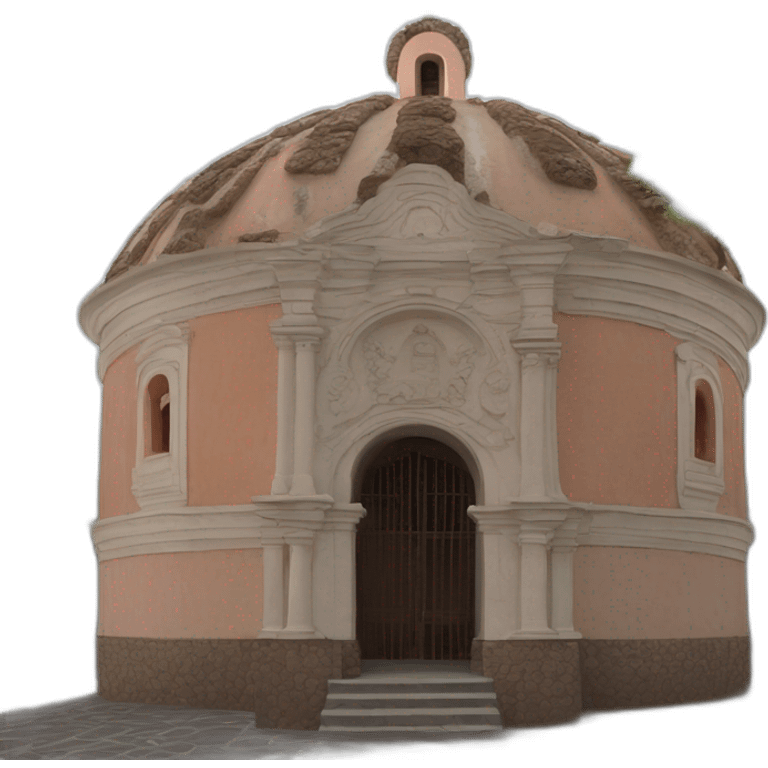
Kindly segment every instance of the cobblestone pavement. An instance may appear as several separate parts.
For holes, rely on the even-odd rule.
[[[32,709],[11,711],[0,715],[0,759],[319,759],[352,757],[379,752],[394,743],[468,741],[493,741],[504,737],[499,732],[486,734],[342,734],[311,731],[266,730],[255,728],[253,712],[208,710],[194,708],[109,702],[96,694]]]

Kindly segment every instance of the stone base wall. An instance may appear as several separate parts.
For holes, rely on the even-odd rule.
[[[473,640],[471,671],[492,678],[505,726],[566,722],[577,718],[582,709],[621,709],[711,700],[744,693],[750,681],[750,637],[655,640]],[[248,711],[255,712],[256,725],[263,728],[318,729],[329,679],[356,677],[361,673],[360,649],[356,640],[159,639],[99,636],[98,641],[98,693],[108,700]]]
[[[248,711],[256,711],[256,725],[267,728],[316,729],[325,699],[328,679],[359,676],[360,672],[360,651],[356,640],[310,640],[160,639],[98,636],[97,642],[98,693],[108,700]]]
[[[581,711],[581,682],[578,640],[511,640],[491,641],[474,639],[471,653],[471,668],[474,673],[493,678],[495,690],[504,725],[526,725],[565,722],[577,718]]]
[[[582,688],[582,705],[584,709],[620,709],[675,704],[724,698],[744,692],[750,681],[750,637],[720,638],[637,640],[580,640]]]
[[[266,728],[301,729],[317,730],[320,725],[320,714],[324,706],[328,689],[327,680],[345,677],[355,677],[360,675],[360,653],[357,641],[323,640],[259,640],[258,652],[254,659],[253,672],[255,703],[255,722],[257,727]]]
[[[582,709],[621,709],[666,705],[724,698],[745,692],[750,680],[750,637],[640,640],[537,640],[473,641],[471,666],[473,672],[493,678],[499,706],[505,725],[518,725],[563,722],[577,718]]]

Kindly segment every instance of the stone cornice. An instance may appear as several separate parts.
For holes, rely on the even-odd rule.
[[[636,247],[620,250],[615,243],[573,235],[531,242],[530,248],[546,259],[542,249],[567,255],[554,278],[555,308],[558,312],[620,319],[659,328],[684,341],[696,341],[722,357],[735,372],[744,391],[750,382],[747,354],[758,341],[766,324],[766,308],[750,290],[729,276],[671,254]],[[98,371],[101,380],[109,364],[126,350],[142,342],[159,324],[176,323],[204,315],[281,302],[281,264],[308,265],[315,272],[321,260],[334,261],[333,247],[326,243],[297,242],[279,244],[251,243],[168,257],[96,287],[82,302],[77,313],[83,333],[100,349]],[[380,274],[406,283],[413,280],[413,259],[419,260],[419,271],[446,280],[444,256],[432,249],[414,249],[410,265],[404,261],[401,269],[380,259],[369,273],[371,282]],[[522,244],[506,247],[464,251],[473,270],[504,266],[516,273],[524,266],[533,268]],[[332,293],[339,288],[319,277],[317,293]],[[452,274],[452,279],[466,282],[474,292],[473,281],[464,269]],[[498,285],[516,296],[518,290],[511,279]]]
[[[570,503],[549,505],[552,509],[528,508],[534,516],[565,518],[582,511],[575,539],[576,546],[636,547],[708,554],[743,561],[754,538],[753,526],[746,520],[724,515],[671,508],[651,508]],[[92,527],[92,537],[99,561],[146,554],[261,547],[262,537],[282,537],[277,520],[267,519],[264,514],[269,503],[229,506],[205,507],[183,507],[144,511],[96,521]],[[358,504],[331,507],[327,497],[303,501],[314,511],[327,510],[325,524],[318,518],[311,522],[321,530],[333,530],[343,523],[343,528],[354,523],[353,518],[363,514]],[[490,529],[516,529],[526,514],[517,504],[475,508]],[[294,519],[291,530],[309,527],[308,522]]]
[[[697,342],[721,357],[734,371],[743,390],[748,384],[747,351],[757,342],[765,323],[765,310],[754,294],[729,275],[666,253],[632,247],[616,253],[587,250],[587,243],[579,243],[582,249],[570,254],[555,282],[556,310],[565,314],[588,315],[628,321],[664,330],[680,340]]]

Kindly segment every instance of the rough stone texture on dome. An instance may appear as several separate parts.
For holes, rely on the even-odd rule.
[[[454,43],[463,59],[467,78],[471,71],[472,58],[468,39],[460,28],[436,17],[426,17],[406,26],[393,37],[387,52],[387,70],[392,80],[397,81],[397,71],[399,58],[405,44],[412,38],[419,34],[427,32],[434,32],[442,34]]]
[[[376,112],[390,107],[395,100],[392,96],[381,94],[342,107],[333,111],[316,125],[311,134],[302,143],[284,166],[286,173],[297,174],[303,173],[320,174],[331,173],[337,169],[345,153],[349,148],[360,126],[364,123]]]
[[[131,267],[141,262],[150,245],[157,235],[185,205],[200,206],[205,203],[247,165],[249,161],[273,139],[279,139],[293,136],[315,125],[332,110],[325,109],[298,119],[276,129],[267,136],[253,141],[221,157],[176,190],[157,207],[139,226],[128,239],[124,247],[109,269],[105,282],[125,272]],[[193,233],[188,233],[186,247],[178,237],[173,253],[191,251],[203,246],[191,247],[201,239]],[[201,208],[196,209],[199,213],[193,214],[197,228],[216,217],[213,207],[205,211]],[[248,174],[252,177],[259,170],[253,171],[255,163],[249,169]],[[219,215],[224,215],[223,206],[218,206]]]
[[[593,190],[597,185],[597,178],[585,154],[577,147],[568,141],[553,127],[542,122],[536,114],[516,103],[498,100],[483,103],[489,113],[510,137],[520,135],[541,164],[548,177],[553,181],[580,189]]]
[[[370,174],[361,180],[358,190],[357,202],[362,202],[374,196],[380,184],[392,177],[397,170],[411,163],[433,164],[443,168],[459,183],[464,183],[464,142],[450,125],[457,115],[448,98],[433,96],[408,99],[398,113],[396,126],[390,144]]]
[[[150,263],[163,254],[185,254],[207,248],[257,242],[270,243],[299,238],[313,223],[353,205],[360,205],[377,193],[379,186],[405,166],[414,163],[438,165],[464,186],[471,197],[528,223],[555,225],[558,229],[626,239],[635,245],[669,252],[740,278],[739,270],[725,247],[713,235],[676,215],[665,198],[646,183],[628,173],[631,157],[560,121],[507,100],[454,100],[433,95],[398,100],[388,94],[377,94],[334,109],[324,109],[280,127],[222,157],[182,185],[160,204],[132,235],[106,275],[108,281],[137,265]]]

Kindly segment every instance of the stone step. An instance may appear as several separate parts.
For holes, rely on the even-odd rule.
[[[500,713],[494,705],[483,707],[457,707],[447,708],[436,711],[429,711],[422,708],[383,708],[369,709],[341,708],[323,711],[321,715],[321,728],[328,726],[363,728],[389,726],[387,727],[449,726],[469,725],[474,726],[496,726],[500,728],[502,724]]]
[[[394,677],[378,677],[374,678],[362,676],[361,677],[341,680],[328,680],[329,693],[373,693],[388,692],[394,689],[402,693],[456,693],[469,692],[482,693],[493,692],[493,681],[489,678],[474,676],[467,680],[460,680],[456,678],[410,678],[402,676]]]
[[[440,727],[426,725],[373,727],[369,726],[351,726],[321,725],[319,730],[339,741],[384,741],[445,742],[471,740],[496,739],[503,734],[503,730],[500,726],[492,725],[447,725]]]
[[[383,691],[376,693],[328,693],[324,709],[353,708],[363,709],[386,708],[434,708],[441,709],[459,706],[464,707],[479,707],[496,706],[496,697],[493,691],[485,692],[417,692]]]

